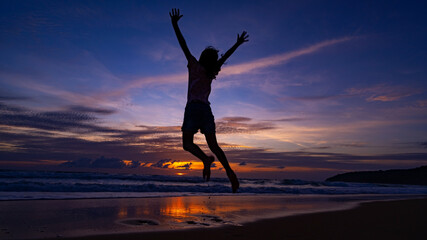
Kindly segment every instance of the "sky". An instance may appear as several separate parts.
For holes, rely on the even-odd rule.
[[[187,93],[187,62],[174,34],[169,15],[171,8],[179,8],[182,15],[179,25],[192,54],[197,58],[205,47],[214,46],[224,53],[236,42],[237,34],[247,30],[250,38],[228,60],[212,85],[210,100],[216,123],[218,140],[238,177],[321,180],[342,172],[419,167],[427,164],[427,5],[424,1],[200,1],[107,1],[14,1],[2,0],[0,8],[0,169],[36,169],[70,171],[88,171],[201,176],[202,163],[182,148],[180,127],[182,123]],[[221,165],[217,160],[213,166],[212,177],[226,177]],[[194,141],[209,153],[202,134],[197,133]]]

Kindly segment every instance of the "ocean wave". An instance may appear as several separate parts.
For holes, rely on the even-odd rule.
[[[168,182],[179,182],[198,183],[203,182],[203,179],[199,177],[172,176],[162,175],[148,175],[126,174],[97,173],[77,172],[63,172],[41,171],[20,171],[0,170],[0,182],[2,178],[3,179],[54,179],[95,180],[124,180],[145,181]],[[228,182],[228,179],[218,178],[210,178],[213,180],[220,182]]]
[[[21,199],[31,198],[31,192],[39,198],[47,199],[54,194],[56,199],[63,195],[67,198],[71,196],[93,196],[116,197],[156,195],[168,194],[172,195],[193,194],[197,195],[210,194],[228,194],[231,190],[228,179],[222,178],[213,178],[209,183],[203,182],[202,177],[184,177],[152,175],[121,174],[91,173],[50,172],[31,171],[0,171],[0,200]],[[330,195],[347,194],[427,194],[427,186],[396,185],[390,184],[379,184],[309,181],[294,179],[277,180],[261,179],[241,179],[239,193],[254,194],[326,194]]]

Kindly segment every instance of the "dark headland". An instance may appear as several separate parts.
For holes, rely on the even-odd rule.
[[[396,184],[419,185],[427,185],[427,166],[421,166],[421,167],[410,169],[398,169],[382,171],[369,171],[351,172],[347,173],[339,174],[330,178],[326,179],[326,181],[355,182],[364,183],[375,183]]]

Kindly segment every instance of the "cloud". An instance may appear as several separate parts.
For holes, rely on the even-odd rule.
[[[140,78],[130,81],[122,87],[112,91],[108,91],[98,94],[97,97],[104,99],[112,97],[118,97],[122,96],[132,90],[137,88],[146,87],[154,85],[175,84],[180,84],[186,82],[188,77],[186,73],[181,73],[177,74],[173,74],[157,76],[144,77]]]
[[[365,100],[369,102],[378,101],[385,102],[396,101],[406,97],[414,95],[420,93],[420,91],[404,86],[390,86],[383,84],[373,86],[364,88],[351,88],[346,90],[344,94],[330,95],[323,95],[303,96],[299,96],[283,97],[279,99],[284,100],[289,100],[311,102],[333,100],[358,96],[365,98]]]
[[[224,134],[247,133],[254,133],[260,131],[272,129],[276,128],[270,123],[266,122],[256,122],[252,123],[252,119],[251,118],[243,117],[225,117],[216,121],[216,129],[219,134]]]
[[[384,84],[380,84],[365,88],[351,88],[346,91],[350,96],[360,96],[364,97],[366,101],[370,102],[377,101],[385,102],[396,101],[406,97],[414,95],[420,93],[420,91],[415,89],[410,88],[406,86],[392,86]]]
[[[157,162],[152,164],[151,167],[162,168],[167,168],[172,164],[175,162],[176,162],[176,160],[166,159],[162,159]]]
[[[321,146],[317,147],[314,147],[304,148],[300,150],[310,150],[308,149],[313,150],[318,150],[329,149],[332,147],[328,146]]]
[[[118,111],[112,109],[100,108],[89,107],[76,105],[75,105],[68,107],[68,109],[73,112],[74,112],[90,113],[107,115],[115,113]]]
[[[288,100],[305,101],[314,101],[331,100],[336,99],[344,96],[342,95],[327,95],[323,96],[309,96],[291,97],[284,97],[280,99],[284,100]]]
[[[36,77],[29,75],[21,75],[14,73],[2,73],[2,77],[9,79],[8,84],[12,84],[19,87],[29,89],[47,94],[77,105],[90,107],[95,105],[108,106],[117,106],[117,98],[127,96],[129,92],[138,88],[151,87],[162,85],[177,84],[185,84],[188,77],[186,72],[166,75],[140,77],[133,80],[120,79],[112,74],[109,70],[98,61],[88,51],[80,51],[79,55],[82,59],[83,65],[75,65],[75,63],[62,63],[60,67],[61,71],[69,73],[76,78],[86,82],[85,78],[92,78],[96,80],[115,87],[110,89],[106,88],[102,91],[96,90],[89,94],[83,94],[56,87],[52,84],[42,75]],[[245,63],[229,66],[225,66],[221,72],[221,76],[229,76],[239,74],[248,73],[255,70],[277,65],[284,63],[294,58],[316,52],[326,47],[352,40],[354,37],[345,37],[321,42],[305,48],[290,52],[259,59]],[[39,63],[38,69],[56,69],[51,72],[58,72],[57,61],[52,61],[30,57],[30,62],[35,62]],[[75,68],[83,69],[84,74],[76,74]],[[47,83],[41,83],[40,79],[42,79]],[[104,108],[107,110],[104,114],[108,114],[108,109]],[[121,86],[115,86],[118,82]]]
[[[140,129],[130,130],[101,126],[96,115],[112,114],[111,110],[99,108],[90,108],[77,106],[69,107],[59,111],[32,111],[23,107],[0,103],[0,161],[13,160],[19,161],[26,160],[36,163],[45,159],[57,161],[75,161],[80,158],[83,152],[87,157],[95,158],[100,155],[107,155],[122,159],[139,160],[144,157],[151,159],[163,158],[170,154],[177,156],[184,153],[181,146],[180,128],[176,126],[140,126]]]
[[[0,96],[0,101],[9,101],[24,100],[28,100],[32,98],[27,97],[10,96]]]
[[[355,37],[342,37],[344,38],[339,38],[325,41],[312,45],[308,47],[289,52],[276,55],[259,59],[245,63],[240,64],[227,67],[224,67],[222,71],[221,70],[221,75],[226,76],[247,73],[258,69],[270,67],[282,64],[294,58],[313,53],[318,51],[326,47],[352,40]]]
[[[177,160],[167,159],[162,159],[152,164],[148,164],[147,166],[157,168],[164,168],[177,169],[186,170],[190,170],[192,165],[192,162],[185,162],[183,163]]]
[[[243,117],[224,117],[220,120],[231,122],[247,122],[252,120],[251,118]]]
[[[177,166],[176,169],[180,169],[189,170],[191,169],[192,162],[188,163],[185,163],[187,164]]]
[[[174,160],[170,159],[171,155],[176,159],[188,159],[189,154],[182,150],[182,145],[179,126],[153,126],[139,125],[137,129],[125,130],[103,127],[98,125],[96,115],[97,109],[85,109],[81,112],[53,111],[41,112],[30,111],[25,108],[0,103],[0,162],[11,161],[19,162],[24,160],[36,163],[48,160],[57,161],[59,165],[64,161],[69,161],[64,166],[95,168],[126,168],[138,166],[152,168],[192,170],[193,165],[190,161]],[[231,164],[238,164],[259,169],[274,168],[280,169],[285,165],[287,170],[303,166],[309,169],[354,169],[381,168],[385,166],[400,166],[405,165],[427,163],[427,153],[411,153],[368,155],[345,154],[341,153],[308,151],[313,149],[286,152],[261,148],[233,148],[226,148],[226,154]],[[257,122],[250,118],[241,116],[224,117],[218,121],[218,129],[223,133],[234,133],[239,132],[252,133],[275,128],[274,124],[265,121]],[[364,143],[342,143],[342,147],[365,147]],[[99,158],[100,155],[111,156],[108,158]],[[87,157],[82,159],[82,153]]]
[[[27,88],[43,93],[63,99],[71,103],[81,105],[105,104],[106,100],[102,95],[98,94],[91,96],[87,94],[76,93],[62,89],[49,85],[43,84],[39,82],[34,82],[26,80],[20,80],[13,83],[20,87]]]
[[[114,169],[129,168],[133,168],[138,166],[141,164],[137,161],[127,161],[127,163],[124,161],[118,158],[105,158],[103,155],[102,157],[94,159],[86,158],[79,158],[78,160],[68,161],[60,165],[66,167],[87,168],[110,168]]]
[[[150,46],[151,49],[146,52],[144,50],[144,53],[149,55],[152,59],[159,62],[162,61],[176,61],[177,59],[181,60],[183,56],[182,51],[176,44],[172,44],[166,41],[159,41],[157,38],[154,44],[156,46]]]
[[[0,81],[7,86],[19,87],[18,91],[28,93],[28,89],[33,91],[32,96],[42,93],[50,97],[58,97],[54,100],[64,100],[73,104],[91,106],[96,105],[111,104],[110,99],[103,98],[102,94],[103,90],[110,89],[114,89],[122,84],[124,80],[115,76],[109,69],[90,52],[79,48],[66,42],[61,42],[55,47],[63,50],[63,54],[51,54],[45,51],[42,53],[37,52],[16,54],[12,55],[12,52],[8,52],[10,59],[10,63],[13,68],[3,69],[0,72]],[[8,92],[3,93],[0,89],[0,95],[8,95]]]
[[[21,107],[17,107],[0,103],[0,124],[9,126],[35,128],[45,130],[72,131],[79,132],[83,131],[98,132],[116,132],[113,130],[108,128],[95,125],[93,123],[97,118],[87,112],[98,113],[104,111],[100,109],[97,110],[84,107],[79,108],[76,112],[77,105],[74,110],[52,111],[45,111],[37,112]]]
[[[179,126],[156,126],[140,125],[135,126],[143,129],[147,131],[156,132],[158,133],[163,132],[181,132],[181,127]]]
[[[282,64],[297,57],[310,54],[318,51],[324,48],[348,41],[352,40],[356,37],[343,37],[335,39],[328,40],[312,45],[308,47],[293,51],[272,56],[259,59],[245,63],[223,67],[220,73],[223,76],[228,76],[249,73],[255,70],[274,66]],[[113,91],[101,93],[98,97],[116,97],[124,94],[133,89],[154,85],[185,83],[187,80],[187,73],[180,73],[176,74],[142,77],[129,82],[119,89]]]
[[[304,118],[292,117],[290,118],[284,118],[273,120],[266,120],[264,121],[279,122],[297,122],[306,120],[308,120]]]
[[[238,164],[240,165],[238,166],[244,166],[248,164],[246,162],[242,162]]]
[[[0,114],[4,114],[9,113],[13,114],[14,113],[21,113],[27,110],[24,109],[24,108],[11,105],[7,104],[4,104],[0,102]]]
[[[427,100],[421,100],[417,101],[417,106],[423,108],[427,107]]]
[[[337,144],[337,146],[347,147],[360,148],[367,147],[367,144],[363,142],[354,142],[352,143],[345,143]]]
[[[349,168],[357,169],[366,168],[373,166],[397,165],[401,164],[417,162],[424,165],[427,161],[427,153],[405,153],[389,154],[367,155],[345,154],[341,153],[325,152],[298,151],[286,152],[272,152],[267,149],[257,149],[235,150],[227,151],[227,157],[236,162],[240,161],[244,162],[248,165],[256,166],[260,168],[279,167],[283,166],[292,167],[298,167],[303,166],[309,168],[328,168],[332,169]]]

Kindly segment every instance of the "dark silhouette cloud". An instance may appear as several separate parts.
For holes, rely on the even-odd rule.
[[[110,168],[114,169],[129,168],[139,167],[139,162],[135,161],[132,161],[127,164],[122,160],[118,158],[105,158],[103,155],[102,157],[94,159],[86,158],[81,158],[77,160],[69,161],[62,164],[60,165],[63,166],[68,167],[89,168]]]
[[[222,134],[246,133],[252,133],[265,130],[273,129],[275,128],[271,123],[265,122],[252,122],[252,118],[240,117],[226,117],[219,119],[216,123],[216,129],[217,133]]]
[[[221,119],[222,121],[235,122],[247,122],[253,120],[250,118],[244,117],[240,117],[239,116],[235,117],[225,117]]]
[[[312,147],[306,148],[302,148],[301,151],[314,150],[318,150],[329,149],[332,147],[328,146],[320,146],[316,147]]]
[[[53,111],[39,112],[20,107],[13,106],[0,103],[0,124],[15,127],[25,127],[43,130],[72,131],[70,132],[117,132],[117,131],[109,128],[97,126],[93,123],[98,119],[92,114],[89,114],[85,112],[71,111]]]
[[[285,118],[274,120],[266,120],[264,121],[279,122],[297,122],[307,120],[306,118],[300,118],[294,117],[296,118]]]
[[[61,162],[68,161],[61,166],[95,168],[121,168],[138,167],[191,169],[191,163],[173,160],[169,157],[185,159],[188,155],[182,150],[182,143],[179,126],[146,126],[142,125],[136,130],[121,130],[99,126],[95,109],[79,109],[83,111],[73,111],[69,108],[65,111],[36,112],[17,106],[0,103],[0,139],[7,144],[0,149],[0,161],[13,161],[18,163],[22,161],[38,163],[48,160]],[[288,152],[275,152],[261,148],[228,148],[226,153],[232,163],[251,166],[283,169],[283,168],[303,166],[309,168],[316,168],[366,170],[367,168],[378,169],[384,168],[385,163],[388,167],[392,167],[391,161],[402,163],[406,161],[422,165],[427,163],[427,153],[412,153],[365,155],[317,152],[314,148]],[[257,122],[249,118],[241,117],[230,117],[218,120],[218,130],[224,133],[255,132],[274,128],[271,122]],[[343,144],[343,146],[354,147],[364,147],[364,144]],[[84,137],[98,136],[97,141],[89,140]],[[421,146],[427,146],[426,142],[421,142]],[[317,149],[328,149],[327,145]],[[49,130],[59,131],[63,134],[56,133]],[[110,156],[107,158],[99,158],[99,156]]]
[[[177,166],[176,168],[179,169],[190,170],[191,168],[192,163],[191,162],[189,163],[185,163],[187,164]]]
[[[168,168],[172,163],[176,162],[176,160],[168,159],[163,159],[151,165],[151,167],[162,168]]]
[[[177,169],[190,170],[192,165],[192,163],[190,162],[182,164],[178,164],[176,165],[173,163],[179,163],[181,162],[177,160],[167,159],[162,159],[151,165],[150,167],[159,168],[170,168]]]
[[[68,109],[73,112],[90,113],[107,115],[116,113],[118,111],[111,109],[98,108],[94,108],[82,106],[73,105],[75,106],[70,106]]]
[[[337,146],[345,147],[349,147],[360,148],[366,147],[366,144],[364,143],[343,143],[341,144],[337,144]]]
[[[342,168],[363,169],[368,166],[374,168],[384,166],[385,163],[390,165],[389,161],[395,161],[401,163],[405,161],[417,161],[422,165],[427,162],[427,153],[408,153],[390,154],[368,155],[360,155],[337,153],[314,152],[308,151],[278,152],[272,152],[267,149],[260,149],[231,150],[227,152],[229,158],[236,162],[244,162],[247,164],[254,164],[258,167],[283,167],[281,166],[291,167],[304,166],[310,168],[324,168],[337,169]]]
[[[100,126],[96,114],[97,110],[83,108],[78,111],[59,111],[41,112],[31,111],[25,108],[0,103],[0,138],[2,142],[7,143],[7,147],[0,148],[0,161],[31,161],[35,163],[45,160],[73,161],[69,165],[82,166],[86,160],[77,161],[83,154],[88,158],[96,158],[102,155],[113,156],[120,159],[148,159],[155,160],[171,154],[179,154],[181,148],[180,137],[170,135],[180,132],[179,127],[144,127],[140,130],[121,130]],[[115,161],[115,166],[112,162],[110,166],[120,167],[122,163]],[[88,140],[92,137],[99,137],[96,141]],[[96,166],[97,162],[90,161],[91,166]],[[149,138],[140,138],[147,135]]]
[[[331,148],[338,146],[336,147],[354,148],[363,148],[368,147],[366,143],[341,143],[337,144],[333,144],[333,146],[320,146],[314,147],[304,148],[300,149],[303,151],[310,150],[314,150],[333,149]]]
[[[13,101],[28,100],[32,98],[27,97],[11,96],[0,96],[0,101]]]
[[[4,104],[0,102],[0,114],[4,114],[8,113],[12,114],[13,113],[20,113],[25,111],[24,108],[19,107],[10,105]]]

